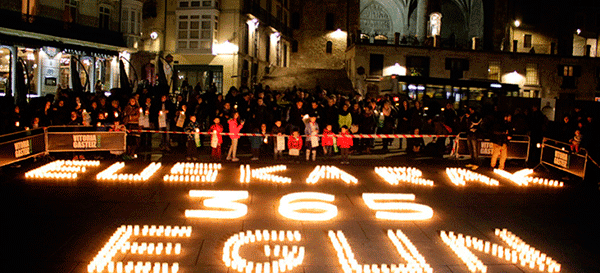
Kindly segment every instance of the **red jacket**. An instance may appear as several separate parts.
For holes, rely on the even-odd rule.
[[[243,124],[238,124],[237,120],[235,119],[231,119],[228,121],[229,127],[229,133],[233,133],[230,136],[231,139],[238,139],[240,138],[239,133],[243,126]]]
[[[341,133],[341,136],[337,138],[337,145],[341,148],[349,148],[353,146],[353,138],[352,138],[350,133],[346,132],[347,133]]]
[[[323,132],[322,142],[322,146],[333,146],[333,136],[335,135],[333,132],[326,129],[324,129]]]
[[[291,149],[302,149],[302,146],[303,142],[301,137],[297,137],[297,138],[293,136],[290,136],[288,140],[288,148]]]
[[[213,124],[210,128],[208,132],[211,133],[211,139],[213,135],[212,135],[215,130],[217,133],[218,143],[221,144],[223,143],[222,139],[222,135],[221,134],[223,131],[223,126],[220,124]]]

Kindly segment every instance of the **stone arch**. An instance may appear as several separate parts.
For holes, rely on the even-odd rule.
[[[453,2],[460,10],[462,14],[465,23],[465,27],[468,31],[467,32],[467,39],[474,37],[483,37],[484,13],[484,9],[482,0],[446,0]]]
[[[382,34],[388,36],[393,32],[393,28],[394,24],[393,19],[387,11],[386,9],[380,2],[373,0],[363,9],[361,10],[360,19],[360,23],[361,31],[366,34],[370,36],[375,36],[375,34]]]

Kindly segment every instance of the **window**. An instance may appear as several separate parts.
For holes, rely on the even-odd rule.
[[[539,85],[538,71],[538,67],[537,64],[527,64],[526,69],[526,85]]]
[[[64,20],[69,23],[77,22],[77,13],[78,15],[77,6],[77,0],[65,0],[65,6],[66,14],[65,12],[66,18],[65,16]]]
[[[532,35],[530,34],[525,34],[524,37],[524,48],[531,48],[532,44]]]
[[[291,23],[291,27],[294,29],[299,29],[300,27],[300,14],[298,12],[294,12],[293,14],[292,12]]]
[[[326,46],[326,53],[331,54],[332,52],[332,47],[333,45],[331,41],[327,41]]]
[[[429,57],[421,56],[407,56],[406,59],[406,64],[407,72],[410,76],[414,76],[429,77],[430,59]]]
[[[105,6],[100,6],[99,9],[99,28],[105,29],[109,29],[110,27],[110,8]]]
[[[493,61],[489,63],[488,72],[488,79],[491,80],[500,81],[501,77],[501,71],[500,62],[494,61]]]
[[[576,78],[580,76],[581,72],[581,67],[579,66],[567,65],[560,65],[558,66],[559,72],[558,70],[560,77],[561,75],[563,79],[562,83],[561,88],[572,89],[577,88],[576,83]]]
[[[326,16],[326,30],[335,30],[335,15],[332,13],[327,13]]]
[[[384,55],[382,54],[370,54],[370,58],[369,63],[370,61],[369,67],[369,71],[370,75],[377,76],[382,76],[384,59]]]
[[[293,43],[292,44],[291,48],[292,47],[291,51],[295,53],[296,52],[298,52],[298,42],[299,41],[295,40],[291,42]]]
[[[218,17],[213,15],[204,13],[209,10],[197,9],[195,10],[177,11],[177,46],[178,50],[203,50],[205,54],[212,49],[213,42],[217,34],[216,30]]]

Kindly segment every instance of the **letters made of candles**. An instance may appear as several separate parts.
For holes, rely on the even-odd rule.
[[[209,184],[211,190],[195,189],[189,190],[186,197],[193,203],[183,211],[181,216],[187,218],[188,225],[181,226],[159,225],[123,225],[118,228],[87,265],[87,272],[194,272],[185,267],[187,261],[197,256],[192,251],[199,238],[214,236],[193,228],[189,223],[211,221],[215,219],[244,219],[252,208],[252,203],[262,201],[260,196],[252,196],[248,190],[214,190],[214,184],[227,179],[244,187],[248,184],[259,183],[280,187],[298,182],[310,188],[325,183],[336,183],[344,187],[355,187],[362,182],[350,172],[333,166],[317,166],[304,178],[286,177],[294,172],[284,165],[257,167],[246,165],[234,168],[222,168],[221,164],[180,162],[166,168],[156,161],[143,166],[118,162],[102,168],[99,161],[73,160],[58,160],[25,173],[26,179],[38,180],[71,181],[88,177],[102,183],[143,183],[147,180],[170,184],[177,183],[200,186]],[[415,245],[406,230],[386,228],[378,239],[378,244],[389,245],[390,260],[383,263],[373,263],[368,256],[354,253],[361,245],[353,235],[342,229],[328,230],[324,233],[287,230],[256,229],[227,234],[219,244],[219,263],[231,272],[302,272],[301,267],[307,258],[316,255],[310,249],[316,245],[306,240],[326,242],[322,247],[330,249],[332,266],[337,266],[340,272],[434,272],[428,261],[431,249],[421,252],[422,245]],[[516,265],[528,272],[561,272],[561,264],[546,254],[530,245],[513,233],[505,229],[496,229],[493,236],[486,240],[453,231],[438,231],[439,236],[434,238],[470,272],[488,272],[488,266],[483,261],[495,260]],[[355,212],[337,206],[348,196],[308,190],[283,193],[275,197],[274,210],[283,221],[303,221],[326,224],[336,220],[345,221]],[[363,192],[359,199],[362,204],[358,206],[368,211],[373,220],[385,225],[409,221],[430,221],[436,212],[413,193],[393,193]],[[446,168],[447,185],[466,187],[532,186],[558,188],[563,187],[563,182],[534,177],[532,170],[526,169],[515,172],[495,171],[492,178],[466,169]],[[436,183],[419,170],[411,167],[375,167],[372,171],[379,183],[390,186],[435,187]]]

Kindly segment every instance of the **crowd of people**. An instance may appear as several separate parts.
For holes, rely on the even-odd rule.
[[[275,91],[259,85],[251,89],[231,87],[225,95],[217,92],[214,86],[206,90],[184,85],[176,95],[156,92],[152,87],[141,87],[133,94],[121,95],[115,91],[109,98],[100,93],[75,94],[67,91],[58,92],[54,97],[46,97],[26,105],[14,106],[4,122],[3,133],[47,126],[78,125],[98,127],[98,130],[129,130],[127,156],[133,157],[141,151],[151,149],[153,133],[138,130],[159,130],[161,142],[157,148],[166,153],[184,153],[189,160],[198,159],[204,151],[203,147],[210,147],[212,160],[221,160],[223,146],[225,160],[238,161],[238,145],[251,151],[253,161],[265,156],[281,158],[284,151],[296,161],[304,154],[304,160],[315,160],[316,156],[330,157],[339,152],[345,164],[350,154],[387,153],[395,138],[382,138],[381,149],[375,150],[374,138],[352,138],[350,134],[396,134],[455,135],[461,132],[466,133],[472,158],[479,161],[477,140],[488,138],[494,142],[494,159],[491,164],[495,165],[496,158],[500,159],[499,167],[503,168],[507,143],[512,135],[529,135],[533,143],[539,143],[545,135],[571,144],[575,153],[585,149],[596,152],[596,144],[593,140],[599,133],[593,116],[576,108],[558,122],[550,122],[537,106],[502,112],[496,107],[479,107],[449,103],[442,105],[439,101],[424,97],[421,101],[389,95],[383,95],[364,98],[359,95],[332,94],[318,87],[314,90],[291,89],[284,91]],[[450,152],[452,142],[445,137],[437,137],[427,144],[420,138],[400,139],[400,147],[410,156],[441,156]],[[255,133],[252,137],[240,137],[239,133]],[[220,133],[231,133],[224,136]]]

